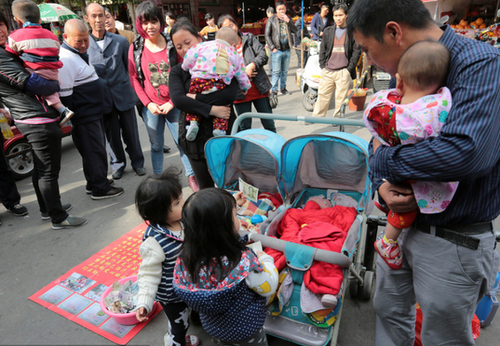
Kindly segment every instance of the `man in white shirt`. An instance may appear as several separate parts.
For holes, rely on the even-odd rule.
[[[87,182],[86,191],[95,200],[110,198],[123,194],[123,188],[111,186],[112,182],[107,177],[107,156],[105,146],[104,131],[102,126],[103,108],[103,88],[100,80],[89,60],[86,52],[89,45],[89,35],[85,25],[81,20],[73,19],[65,24],[64,41],[60,51],[60,59],[63,63],[63,67],[59,70],[61,85],[60,98],[74,109],[75,114],[71,120],[73,124],[72,136],[74,143],[82,157],[84,174]]]

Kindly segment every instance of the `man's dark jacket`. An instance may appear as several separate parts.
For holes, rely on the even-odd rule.
[[[356,45],[352,35],[353,34],[349,35],[346,29],[346,35],[344,47],[345,47],[345,53],[349,63],[347,67],[346,67],[350,74],[352,79],[356,79],[356,67],[361,54],[360,48]],[[333,48],[334,42],[335,37],[336,25],[329,27],[325,29],[321,43],[319,55],[319,63],[321,68],[324,69],[329,59],[330,59]]]
[[[17,57],[5,51],[4,47],[0,47],[0,99],[9,109],[14,120],[21,120],[36,117],[44,117],[53,119],[58,117],[59,113],[53,108],[47,105],[41,98],[37,100],[36,96],[27,94],[25,90],[27,83],[31,76],[29,72],[24,69],[22,61]]]
[[[281,50],[280,35],[280,29],[279,20],[277,15],[272,15],[268,20],[266,24],[265,34],[265,38],[268,45],[271,51],[275,49]],[[293,22],[291,18],[289,18],[289,22],[287,23],[288,29],[288,42],[289,48],[293,47],[293,35],[297,32],[297,28]]]
[[[265,48],[260,42],[257,37],[250,33],[239,33],[242,39],[242,49],[245,66],[253,62],[255,65],[255,71],[257,71],[257,75],[253,78],[253,82],[254,82],[260,94],[264,94],[268,93],[271,88],[271,85],[264,68],[268,61],[268,58],[266,53]],[[240,91],[237,99],[244,98]]]
[[[125,37],[105,31],[103,38],[104,41],[102,50],[93,38],[89,36],[89,47],[87,51],[91,63],[94,67],[99,77],[103,80],[104,94],[104,108],[103,113],[106,114],[112,111],[113,105],[120,111],[126,111],[134,107],[138,99],[132,87],[128,71],[128,54],[130,45],[128,41]]]

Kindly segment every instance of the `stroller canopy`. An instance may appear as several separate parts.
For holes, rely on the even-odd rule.
[[[366,198],[369,193],[370,184],[367,176],[368,170],[368,143],[359,137],[348,133],[340,132],[327,132],[329,133],[300,136],[287,141],[283,147],[281,158],[281,178],[284,185],[286,197],[293,201],[294,196],[306,188],[315,188],[354,191]]]
[[[340,132],[332,132],[300,136],[287,141],[280,136],[270,131],[259,129],[253,129],[240,132],[233,136],[224,136],[212,138],[206,143],[205,152],[208,166],[213,179],[218,187],[237,190],[239,178],[265,192],[280,193],[283,199],[293,203],[295,197],[301,192],[308,188],[327,189],[349,191],[356,193],[365,200],[360,206],[366,205],[370,192],[370,183],[367,175],[368,171],[368,143],[359,137],[348,133]]]
[[[279,182],[280,162],[280,155],[285,139],[277,134],[266,130],[258,129],[252,129],[240,132],[233,136],[227,136],[215,137],[208,140],[205,146],[205,154],[210,172],[214,181],[218,187],[236,190],[239,178],[265,192],[276,193],[283,195],[283,188]]]

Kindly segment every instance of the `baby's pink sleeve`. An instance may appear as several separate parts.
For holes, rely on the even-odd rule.
[[[192,48],[187,51],[187,52],[182,63],[181,67],[184,71],[188,71],[193,67],[196,62],[196,60],[194,57],[193,48]]]
[[[239,83],[242,90],[249,90],[251,87],[251,83],[246,73],[244,61],[242,57],[238,54],[237,53],[234,55],[236,60],[234,65],[233,66],[235,70],[235,75]]]

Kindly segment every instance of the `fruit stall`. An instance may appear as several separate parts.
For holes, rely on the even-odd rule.
[[[500,48],[500,38],[499,10],[500,0],[478,0],[474,1],[456,0],[422,0],[435,20],[440,20],[447,23],[458,34],[473,39],[480,40]]]
[[[480,29],[474,29],[471,27],[475,24],[471,23],[470,28],[457,28],[456,25],[454,29],[456,33],[472,39],[476,39],[492,45],[500,49],[500,23],[496,23],[488,26],[484,26]]]
[[[304,22],[306,25],[310,25],[313,18],[314,14],[310,14],[312,15],[307,15]],[[297,15],[291,19],[295,23],[300,17],[301,16]]]
[[[257,37],[261,43],[265,44],[265,29],[268,17],[266,17],[254,23],[246,23],[241,26],[240,30],[243,32],[251,33]]]
[[[243,24],[240,28],[242,32],[247,32],[251,33],[255,35],[264,35],[265,33],[265,29],[268,18],[264,16],[264,18],[256,22],[252,23],[247,23]]]
[[[486,17],[477,17],[477,11],[472,12],[472,15],[466,13],[465,17],[459,20],[458,24],[450,24],[450,28],[451,26],[457,34],[473,39],[479,40],[494,46],[500,48],[500,23],[498,23],[498,14],[500,14],[500,9],[495,19]],[[469,21],[466,19],[474,19],[473,21]]]

